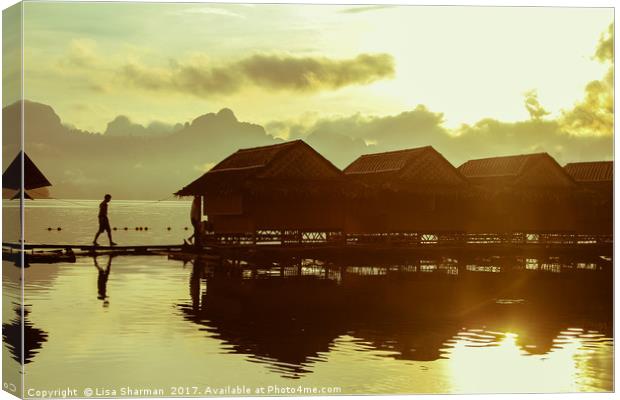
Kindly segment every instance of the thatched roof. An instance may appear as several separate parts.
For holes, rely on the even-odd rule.
[[[448,162],[444,157],[431,146],[424,147],[363,155],[361,156],[345,168],[344,172],[347,177],[363,183],[373,188],[380,187],[386,189],[401,191],[420,192],[441,190],[446,191],[461,190],[469,184],[453,165]]]
[[[508,156],[503,156],[471,160],[467,161],[458,168],[461,173],[468,178],[508,177],[517,177],[525,170],[527,166],[538,161],[541,157],[548,156],[547,153],[537,153],[535,154],[528,154]]]
[[[281,194],[296,191],[310,192],[323,190],[324,188],[342,180],[342,172],[302,140],[297,140],[278,144],[239,150],[223,160],[202,176],[174,194],[182,196],[204,195],[208,193],[216,193],[220,194],[244,191],[256,192],[261,191],[277,191]]]
[[[345,168],[344,172],[349,175],[358,174],[372,174],[388,172],[396,172],[400,171],[426,151],[432,149],[431,145],[424,147],[394,151],[362,155]]]
[[[486,158],[467,161],[458,168],[462,175],[475,184],[486,185],[515,185],[545,187],[555,187],[559,186],[570,187],[574,186],[574,181],[549,153],[535,153],[518,155]]]
[[[21,166],[21,158],[23,153],[24,189],[29,190],[48,186],[52,185],[38,168],[26,154],[21,151],[4,172],[2,178],[3,184],[3,188],[7,189],[20,190],[22,185],[21,178],[22,171]]]
[[[564,170],[577,182],[613,182],[613,161],[597,161],[595,162],[583,162],[569,163],[564,166]]]

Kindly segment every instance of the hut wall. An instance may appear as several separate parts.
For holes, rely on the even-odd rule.
[[[212,224],[213,231],[218,234],[252,234],[255,230],[254,220],[246,215],[208,215],[209,222]]]
[[[613,234],[613,182],[593,182],[589,183],[581,184],[585,189],[578,198],[579,203],[578,212],[578,230],[583,233],[609,235]]]
[[[244,210],[243,205],[243,198],[241,194],[228,194],[224,195],[218,194],[206,194],[204,197],[204,206],[203,210],[204,214],[209,216],[220,215],[242,215]]]
[[[344,214],[341,201],[331,198],[324,199],[316,198],[308,199],[289,197],[278,199],[258,199],[249,205],[249,213],[255,222],[255,228],[259,230],[288,230],[311,231],[342,231],[344,226]]]
[[[289,198],[271,199],[262,198],[254,199],[247,197],[242,200],[243,208],[240,213],[232,214],[222,214],[222,207],[216,207],[217,212],[208,212],[208,219],[212,222],[214,233],[235,233],[244,234],[253,233],[259,230],[286,230],[309,231],[342,231],[344,226],[344,213],[342,207],[342,202],[333,199],[329,200]]]
[[[474,233],[508,232],[531,233],[556,232],[567,232],[576,231],[578,227],[578,220],[577,203],[571,196],[567,195],[553,197],[542,195],[521,195],[515,191],[483,197],[473,200],[470,205],[466,231]]]
[[[346,203],[344,227],[346,233],[351,234],[364,234],[389,232],[388,218],[387,211],[385,204],[379,201],[375,198],[362,198],[360,199],[350,200]]]
[[[388,196],[351,201],[346,208],[346,232],[356,234],[403,232],[431,233],[436,232],[456,232],[463,231],[465,227],[465,202],[461,196],[429,193],[421,194],[394,193]]]

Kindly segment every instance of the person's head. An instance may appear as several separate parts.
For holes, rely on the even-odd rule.
[[[104,201],[109,202],[111,200],[112,196],[110,194],[106,194],[104,197]]]

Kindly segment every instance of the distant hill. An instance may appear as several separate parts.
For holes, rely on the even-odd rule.
[[[116,126],[114,135],[85,132],[64,125],[51,106],[26,100],[24,107],[26,152],[52,183],[52,192],[56,198],[98,198],[109,192],[119,199],[160,199],[168,197],[180,188],[203,173],[212,165],[239,148],[270,144],[280,141],[266,133],[262,126],[238,121],[232,110],[224,108],[217,113],[206,113],[189,122],[175,125],[168,134],[145,135],[129,132],[125,136]],[[11,132],[18,132],[21,110],[20,104],[16,103],[3,108],[3,171],[19,151],[19,136]]]

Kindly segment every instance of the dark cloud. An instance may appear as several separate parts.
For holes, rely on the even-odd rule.
[[[126,65],[118,72],[123,81],[146,90],[188,93],[202,97],[219,94],[229,94],[239,90],[246,84],[268,89],[313,92],[323,90],[332,90],[353,85],[365,85],[379,80],[393,77],[395,72],[394,60],[389,54],[361,54],[351,59],[332,59],[324,57],[297,57],[273,55],[256,55],[222,66],[216,66],[204,61],[182,63],[174,61],[166,68],[154,68],[135,63]]]
[[[562,125],[555,120],[546,120],[534,119],[525,121],[509,122],[504,122],[492,119],[486,119],[471,125],[463,125],[457,131],[457,135],[453,141],[444,144],[447,157],[451,160],[460,163],[468,159],[500,155],[519,154],[537,152],[548,152],[562,164],[573,161],[608,160],[613,158],[613,136],[582,136],[574,135],[562,129]]]
[[[308,142],[319,150],[332,155],[330,160],[340,167],[346,166],[354,158],[366,152],[395,150],[403,148],[429,145],[429,139],[434,143],[439,143],[447,140],[451,137],[443,125],[443,114],[429,111],[425,106],[419,105],[415,109],[392,116],[375,117],[356,114],[348,117],[320,119],[303,130],[297,125],[293,125],[288,136],[305,138]],[[338,151],[331,150],[335,142]]]
[[[559,121],[534,118],[525,121],[505,122],[492,119],[484,119],[472,125],[463,125],[453,130],[446,128],[443,123],[443,114],[431,111],[421,105],[412,110],[391,116],[377,117],[354,116],[319,120],[314,124],[305,127],[305,131],[294,136],[303,138],[322,152],[339,167],[344,167],[361,154],[432,145],[456,166],[469,159],[503,155],[537,152],[548,152],[560,162],[611,159],[613,155],[613,137],[609,135],[574,135],[565,130]]]
[[[151,136],[171,134],[176,130],[180,129],[179,125],[175,126],[161,122],[155,121],[149,123],[146,127],[140,124],[134,123],[126,116],[119,115],[112,121],[108,123],[104,134],[108,136]]]
[[[217,94],[227,94],[237,91],[241,84],[241,78],[236,71],[222,68],[210,68],[205,66],[185,65],[174,62],[167,68],[151,68],[135,63],[126,65],[121,69],[120,74],[123,80],[139,88],[154,91],[167,91],[193,94],[202,97]]]

